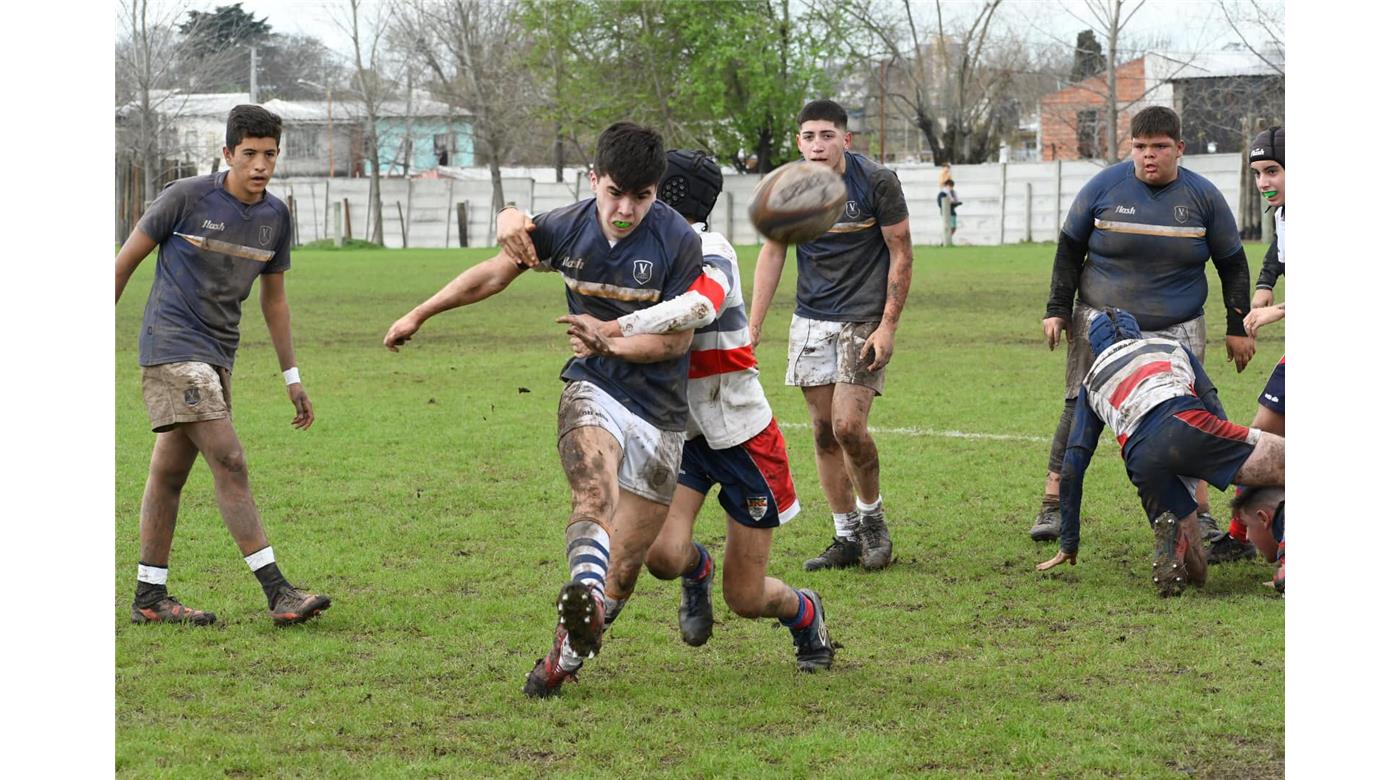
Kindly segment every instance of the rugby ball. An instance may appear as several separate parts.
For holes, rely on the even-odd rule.
[[[784,244],[801,244],[815,239],[827,232],[842,214],[847,201],[847,193],[843,177],[826,164],[799,160],[782,165],[765,176],[758,185],[749,207],[750,218],[757,231],[766,238]]]

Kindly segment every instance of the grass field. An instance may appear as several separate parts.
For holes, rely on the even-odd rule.
[[[207,469],[198,463],[184,495],[171,569],[171,593],[221,618],[212,630],[129,625],[140,499],[152,441],[140,397],[136,336],[155,261],[147,259],[116,311],[116,770],[131,777],[308,776],[709,776],[1278,777],[1284,770],[1283,600],[1262,585],[1272,570],[1260,561],[1213,567],[1206,589],[1164,602],[1149,584],[1151,534],[1109,438],[1089,471],[1081,564],[1042,576],[1032,566],[1054,552],[1026,536],[1042,487],[1048,441],[1059,413],[1065,354],[1046,351],[1039,325],[1054,247],[916,248],[915,278],[883,397],[872,412],[897,563],[884,572],[802,572],[801,561],[824,548],[833,532],[816,477],[802,396],[781,383],[796,264],[790,261],[758,354],[764,386],[786,433],[804,513],[775,535],[771,573],[822,594],[839,652],[830,674],[797,675],[787,630],[734,617],[717,597],[714,639],[698,650],[682,644],[675,626],[677,587],[644,578],[601,653],[555,701],[526,701],[519,687],[552,636],[553,597],[568,574],[561,549],[569,495],[554,452],[555,411],[567,343],[553,318],[565,310],[561,283],[550,274],[528,274],[496,299],[434,318],[399,355],[379,346],[387,325],[486,251],[299,251],[287,279],[299,364],[318,418],[310,432],[297,432],[253,291],[246,304],[234,389],[236,424],[247,449],[255,495],[289,580],[332,595],[334,608],[307,626],[273,629],[262,594],[220,522]],[[1281,326],[1268,331],[1244,374],[1226,366],[1220,297],[1213,288],[1207,307],[1211,347],[1207,366],[1233,419],[1245,423],[1283,346]],[[697,533],[714,550],[723,544],[723,519],[712,500]],[[757,248],[741,248],[747,289]]]

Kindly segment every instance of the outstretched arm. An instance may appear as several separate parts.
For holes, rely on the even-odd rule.
[[[499,254],[464,271],[435,294],[402,317],[390,327],[383,340],[384,346],[394,352],[412,337],[427,319],[445,311],[477,302],[500,292],[523,273],[524,269],[517,266],[507,255]]]
[[[1076,564],[1079,545],[1080,515],[1083,475],[1091,460],[1103,428],[1103,421],[1097,416],[1088,402],[1087,391],[1081,388],[1076,404],[1070,436],[1064,458],[1060,486],[1060,506],[1061,518],[1060,551],[1055,557],[1037,566],[1038,570],[1047,570],[1067,560],[1072,565]]]
[[[260,278],[260,301],[263,314],[283,374],[297,367],[293,347],[290,322],[290,311],[285,292],[284,274],[280,272],[264,273]],[[310,428],[315,419],[313,409],[298,373],[295,377],[296,381],[287,384],[287,391],[296,413],[291,423],[293,427],[300,429]]]

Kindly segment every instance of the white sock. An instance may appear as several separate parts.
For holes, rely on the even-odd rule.
[[[254,572],[267,565],[275,562],[275,558],[273,549],[270,545],[244,557],[244,559],[250,569]]]
[[[833,513],[833,519],[835,527],[835,533],[838,538],[850,540],[854,537],[854,533],[859,525],[859,514],[854,511],[847,513]]]
[[[879,495],[873,504],[866,505],[857,495],[855,502],[858,513],[862,515],[871,515],[880,514],[882,507],[882,495]]]
[[[138,582],[142,582],[155,585],[166,585],[168,578],[168,567],[161,567],[138,564]]]

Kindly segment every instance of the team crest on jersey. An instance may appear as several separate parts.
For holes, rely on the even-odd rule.
[[[1186,206],[1178,205],[1174,207],[1174,218],[1180,223],[1186,223],[1189,216],[1189,212]]]
[[[844,214],[849,219],[853,220],[859,218],[859,205],[853,200],[848,200],[845,206]]]
[[[653,262],[648,260],[634,260],[633,275],[635,281],[639,284],[645,285],[651,280],[652,276]]]
[[[259,230],[259,242],[261,246],[266,246],[272,241],[272,227],[268,225],[262,225]]]
[[[758,521],[762,519],[768,512],[768,501],[767,497],[747,497],[748,512],[753,520]]]

